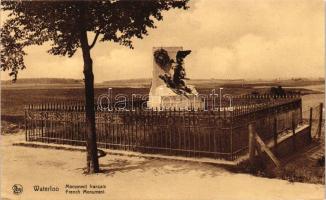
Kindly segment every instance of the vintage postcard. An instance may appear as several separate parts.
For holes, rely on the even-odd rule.
[[[325,2],[321,0],[114,0],[76,1],[1,0],[1,133],[0,146],[1,158],[0,171],[1,191],[0,196],[1,200],[109,200],[245,200],[249,199],[284,200],[311,200],[324,199],[325,169],[325,103]]]

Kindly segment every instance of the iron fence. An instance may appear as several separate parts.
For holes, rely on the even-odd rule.
[[[247,152],[248,144],[248,131],[247,127],[249,122],[255,122],[261,136],[265,140],[273,138],[275,134],[298,125],[301,121],[301,98],[280,98],[277,100],[264,101],[254,104],[236,104],[229,108],[223,107],[216,110],[199,110],[149,109],[143,110],[139,108],[124,110],[101,110],[96,108],[96,123],[97,143],[100,148],[106,148],[149,153],[196,157],[206,157],[233,160]],[[25,108],[25,116],[26,140],[53,143],[76,145],[85,145],[86,134],[85,131],[85,108],[82,104],[50,103],[36,105],[30,105]]]

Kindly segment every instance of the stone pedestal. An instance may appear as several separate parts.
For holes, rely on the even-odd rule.
[[[195,108],[193,109],[203,108],[203,104],[201,100],[196,96],[197,92],[195,88],[190,85],[186,85],[192,89],[193,93],[187,97],[179,95],[174,92],[166,86],[166,83],[158,76],[168,73],[173,77],[174,70],[172,69],[165,71],[156,63],[153,55],[155,51],[162,48],[167,51],[170,58],[176,61],[176,55],[179,50],[183,50],[183,47],[153,47],[152,55],[153,57],[153,76],[150,89],[149,96],[149,100],[147,104],[149,108],[154,108],[160,109],[158,108],[169,109],[182,109],[180,110]]]

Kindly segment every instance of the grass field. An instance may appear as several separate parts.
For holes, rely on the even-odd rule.
[[[2,85],[1,90],[1,115],[5,120],[5,116],[24,116],[24,106],[29,104],[66,102],[79,101],[84,101],[84,89],[81,84],[32,84],[18,84]],[[226,81],[226,82],[211,81],[211,85],[208,84],[209,80],[197,81],[195,86],[200,94],[210,94],[214,88],[217,94],[220,87],[223,87],[223,94],[240,95],[245,94],[249,94],[253,92],[264,93],[268,92],[271,86],[276,86],[283,83],[285,90],[300,91],[311,104],[313,104],[314,100],[324,102],[320,98],[323,90],[319,89],[325,86],[320,81],[310,82],[312,81],[304,82],[291,81],[275,82],[266,82],[261,81],[253,82]],[[146,95],[149,93],[149,87],[113,87],[110,85],[97,84],[95,90],[95,98],[103,94],[108,94],[108,88],[112,87],[112,94],[114,96],[118,94],[126,95],[129,100],[131,100],[131,94]],[[317,95],[315,96],[309,96],[311,95]]]
[[[76,101],[84,101],[84,89],[79,87],[80,88],[50,88],[52,89],[39,88],[33,89],[35,88],[12,89],[2,89],[2,93],[1,98],[2,103],[1,105],[2,115],[20,116],[24,114],[24,105],[33,104],[44,103],[48,103]],[[149,88],[139,88],[135,89],[131,88],[120,88],[118,89],[112,89],[112,95],[121,94],[125,94],[131,97],[131,93],[140,94],[148,94]],[[95,98],[102,94],[108,94],[108,88],[95,88]]]

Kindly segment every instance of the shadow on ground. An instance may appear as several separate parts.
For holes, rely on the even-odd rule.
[[[100,162],[100,166],[101,172],[107,176],[112,176],[118,173],[126,173],[135,172],[140,173],[151,172],[155,175],[168,174],[185,174],[193,172],[200,175],[201,178],[208,177],[213,177],[217,176],[226,171],[220,167],[215,165],[202,163],[191,163],[183,161],[169,161],[167,164],[166,160],[156,159],[143,159],[139,158],[123,159],[115,158],[117,159],[107,159],[103,158]]]

